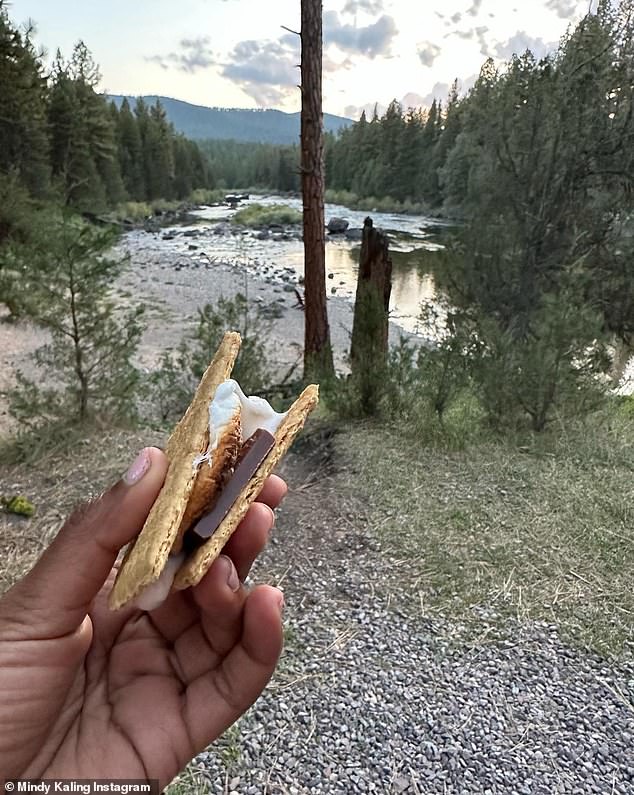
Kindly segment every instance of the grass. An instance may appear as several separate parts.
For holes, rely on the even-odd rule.
[[[232,218],[232,223],[251,228],[265,226],[273,224],[287,225],[298,224],[302,223],[302,213],[286,205],[280,204],[265,206],[255,203],[237,211]]]
[[[221,189],[196,189],[190,195],[189,199],[193,204],[202,205],[213,205],[223,202],[228,192]]]
[[[118,204],[112,214],[115,219],[120,221],[127,220],[138,222],[152,218],[157,213],[176,212],[184,209],[190,204],[213,204],[222,200],[225,192],[204,190],[200,189],[193,192],[188,200],[171,200],[157,199],[150,202],[138,201],[128,201]]]
[[[416,215],[427,215],[430,211],[430,207],[426,204],[409,200],[401,201],[389,197],[360,197],[351,191],[328,189],[325,194],[325,202],[342,205],[351,209],[370,212],[397,213]]]
[[[187,766],[185,770],[176,777],[168,786],[164,791],[164,795],[206,795],[209,791],[209,784],[203,775],[203,768],[193,762]]]
[[[472,444],[465,451],[452,452],[418,446],[408,431],[364,426],[350,432],[339,442],[340,452],[352,469],[363,476],[349,475],[343,486],[350,492],[357,490],[367,502],[370,525],[394,558],[407,561],[408,590],[413,604],[422,605],[424,611],[468,625],[479,624],[483,616],[501,625],[506,618],[546,620],[557,624],[569,639],[603,653],[621,654],[633,641],[634,596],[630,578],[634,567],[634,508],[631,497],[634,468],[634,422],[623,413],[611,413],[572,430],[513,442],[492,440]]]
[[[27,572],[56,533],[64,519],[69,516],[77,505],[97,496],[119,478],[142,447],[153,444],[164,445],[166,435],[159,431],[123,430],[78,428],[68,439],[45,440],[51,445],[47,451],[43,446],[29,459],[29,463],[10,463],[9,454],[13,443],[5,438],[0,454],[0,492],[4,496],[23,495],[34,504],[36,513],[30,520],[0,511],[0,593],[4,592],[19,578]]]

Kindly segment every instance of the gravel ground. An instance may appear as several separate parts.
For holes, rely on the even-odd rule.
[[[287,508],[282,507],[275,538],[256,573],[256,578],[281,582],[286,594],[286,648],[281,666],[266,694],[219,746],[199,758],[208,791],[215,793],[451,793],[543,795],[558,793],[634,793],[634,667],[628,663],[612,663],[562,643],[555,627],[541,623],[504,625],[503,641],[491,642],[486,639],[500,634],[491,616],[482,611],[482,637],[469,646],[454,642],[456,626],[425,614],[424,604],[393,580],[407,562],[393,559],[363,532],[363,511],[353,505],[331,511],[334,479],[314,483],[297,469],[284,473],[296,486]]]

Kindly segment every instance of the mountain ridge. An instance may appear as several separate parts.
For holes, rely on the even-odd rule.
[[[255,143],[288,144],[298,143],[300,131],[300,113],[288,113],[272,109],[250,109],[211,107],[193,104],[185,101],[159,95],[140,95],[147,104],[154,104],[158,99],[165,109],[167,116],[177,131],[194,140],[232,140]],[[351,119],[331,114],[324,114],[324,129],[328,132],[335,132],[344,127],[354,123]],[[137,96],[107,94],[106,98],[120,107],[125,97],[133,109]]]

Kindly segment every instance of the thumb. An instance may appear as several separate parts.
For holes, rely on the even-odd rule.
[[[63,527],[28,575],[11,589],[5,597],[11,612],[10,622],[19,632],[20,638],[55,638],[75,632],[84,620],[93,600],[106,580],[121,548],[138,534],[162,486],[167,469],[167,460],[163,452],[155,448],[145,448],[137,457],[121,480],[100,498],[77,509]]]

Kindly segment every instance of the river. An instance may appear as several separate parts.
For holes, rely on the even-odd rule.
[[[393,262],[393,287],[390,311],[393,322],[410,332],[416,333],[420,331],[419,315],[422,302],[433,302],[437,296],[434,281],[426,263],[429,253],[443,248],[438,238],[447,224],[421,215],[356,211],[340,205],[325,204],[325,223],[334,216],[348,220],[350,229],[361,229],[368,214],[373,220],[374,225],[387,233],[390,243],[390,252]],[[246,233],[241,235],[221,234],[214,239],[213,251],[215,258],[252,264],[261,269],[276,270],[290,269],[299,277],[304,273],[304,253],[301,238],[260,240],[255,234]],[[327,285],[329,294],[352,299],[355,293],[361,242],[346,239],[343,235],[326,235],[326,255]],[[203,224],[220,227],[231,219],[235,211],[225,207],[204,207],[194,212]],[[253,197],[241,203],[240,208],[256,202],[262,205],[285,204],[301,212],[302,206],[301,199],[267,195]]]

